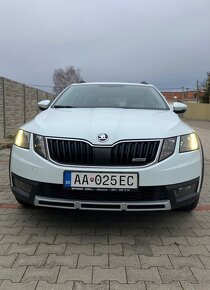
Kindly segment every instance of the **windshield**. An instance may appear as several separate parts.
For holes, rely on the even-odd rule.
[[[85,85],[81,85],[71,86],[66,90],[62,94],[53,105],[52,107],[57,108],[67,107],[68,108],[114,108],[137,109],[167,110],[170,110],[167,104],[160,94],[155,88],[148,86],[133,85],[113,84],[89,84]]]

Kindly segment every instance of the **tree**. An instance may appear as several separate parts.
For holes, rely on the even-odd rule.
[[[54,87],[53,89],[55,94],[57,95],[70,84],[75,83],[84,82],[84,81],[80,74],[80,70],[79,69],[74,67],[75,66],[69,66],[64,69],[56,69],[53,74],[53,79]]]

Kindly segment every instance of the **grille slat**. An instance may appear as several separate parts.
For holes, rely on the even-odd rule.
[[[71,140],[53,139],[48,139],[48,146],[50,158],[54,161],[61,164],[95,166],[93,165],[108,166],[143,166],[151,163],[155,161],[159,147],[160,141],[135,141],[121,142],[111,147],[104,146],[104,147],[91,146],[91,145],[84,141]],[[104,157],[106,153],[106,157]]]

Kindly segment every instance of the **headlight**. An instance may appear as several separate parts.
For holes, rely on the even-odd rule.
[[[34,134],[33,137],[33,139],[34,151],[38,154],[44,158],[48,157],[47,156],[46,151],[45,140],[43,136],[38,135]]]
[[[197,150],[199,147],[199,145],[197,137],[195,133],[191,133],[191,134],[181,136],[180,141],[180,147],[179,151],[180,153],[192,151]]]
[[[164,140],[160,156],[159,161],[161,161],[167,158],[173,154],[175,149],[176,143],[176,139],[178,138],[174,137],[171,137],[173,138],[168,138]]]
[[[27,149],[29,149],[30,143],[30,133],[26,131],[24,131],[21,129],[20,129],[17,134],[15,138],[14,144],[19,147]]]

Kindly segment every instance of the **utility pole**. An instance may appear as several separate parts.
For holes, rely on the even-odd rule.
[[[196,87],[196,100],[198,104],[199,90],[199,81],[197,78]]]
[[[182,86],[182,103],[184,100],[184,86]]]

